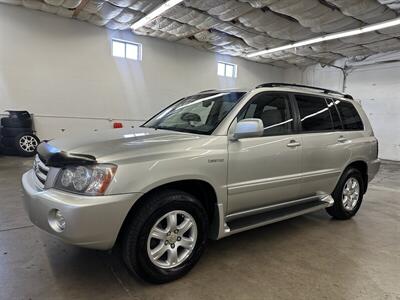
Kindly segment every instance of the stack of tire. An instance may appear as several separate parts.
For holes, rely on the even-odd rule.
[[[34,133],[33,128],[33,123],[31,115],[26,111],[8,111],[9,115],[8,117],[1,118],[0,137],[0,154],[9,155],[17,155],[27,157],[35,155],[37,146],[39,145],[40,141]]]

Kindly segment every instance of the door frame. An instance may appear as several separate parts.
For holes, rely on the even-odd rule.
[[[254,100],[257,100],[254,98],[261,94],[265,94],[269,95],[274,94],[278,94],[284,96],[288,101],[288,106],[291,117],[293,120],[292,125],[289,132],[285,134],[279,134],[265,135],[255,138],[264,138],[264,139],[281,136],[292,137],[298,135],[299,129],[299,123],[298,121],[299,117],[297,111],[297,105],[294,98],[289,91],[271,91],[261,90],[250,97],[241,107],[236,113],[228,127],[228,143],[227,147],[228,151],[228,169],[229,167],[230,154],[229,151],[230,143],[235,143],[238,141],[231,141],[229,138],[234,126],[236,126],[238,118],[243,112],[247,110]],[[277,208],[281,206],[284,206],[291,202],[295,203],[303,201],[308,201],[308,199],[293,199],[286,202],[264,205],[254,208],[232,213],[229,215],[241,215],[254,214],[254,213],[275,207]],[[299,173],[301,173],[301,154],[299,154],[298,160],[299,166]],[[228,203],[227,208],[229,208],[229,187],[227,190],[227,199]],[[298,183],[300,189],[301,179],[301,174]],[[229,173],[227,179],[227,187],[229,184]],[[248,139],[253,139],[251,138],[245,138]]]
[[[300,129],[299,125],[300,121],[299,112],[296,100],[293,94],[293,92],[283,91],[268,91],[263,90],[265,91],[260,91],[251,96],[247,101],[240,109],[233,118],[230,124],[229,125],[228,133],[231,132],[233,124],[237,121],[238,116],[249,107],[251,103],[254,98],[259,95],[264,93],[269,94],[285,94],[288,98],[289,102],[289,106],[290,112],[293,118],[293,128],[292,128],[290,133],[284,135],[295,135],[299,133]],[[261,137],[265,137],[264,135]],[[269,136],[273,136],[275,135],[271,135]]]

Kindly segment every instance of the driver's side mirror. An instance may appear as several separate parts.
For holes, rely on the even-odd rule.
[[[233,135],[233,140],[236,140],[245,138],[258,137],[262,136],[264,132],[264,128],[263,123],[261,119],[254,118],[250,118],[248,119],[244,119],[238,122],[236,125]]]

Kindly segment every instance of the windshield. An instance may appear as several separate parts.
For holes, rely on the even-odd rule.
[[[182,99],[162,111],[147,122],[142,126],[144,127],[170,130],[203,134],[211,134],[219,124],[238,102],[245,93],[246,92],[211,92],[209,93],[204,93],[191,96]]]

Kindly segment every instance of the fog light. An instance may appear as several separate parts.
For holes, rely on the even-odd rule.
[[[57,232],[61,232],[65,229],[66,223],[64,216],[61,213],[58,209],[54,209],[50,211],[49,216],[49,224],[51,228]]]

